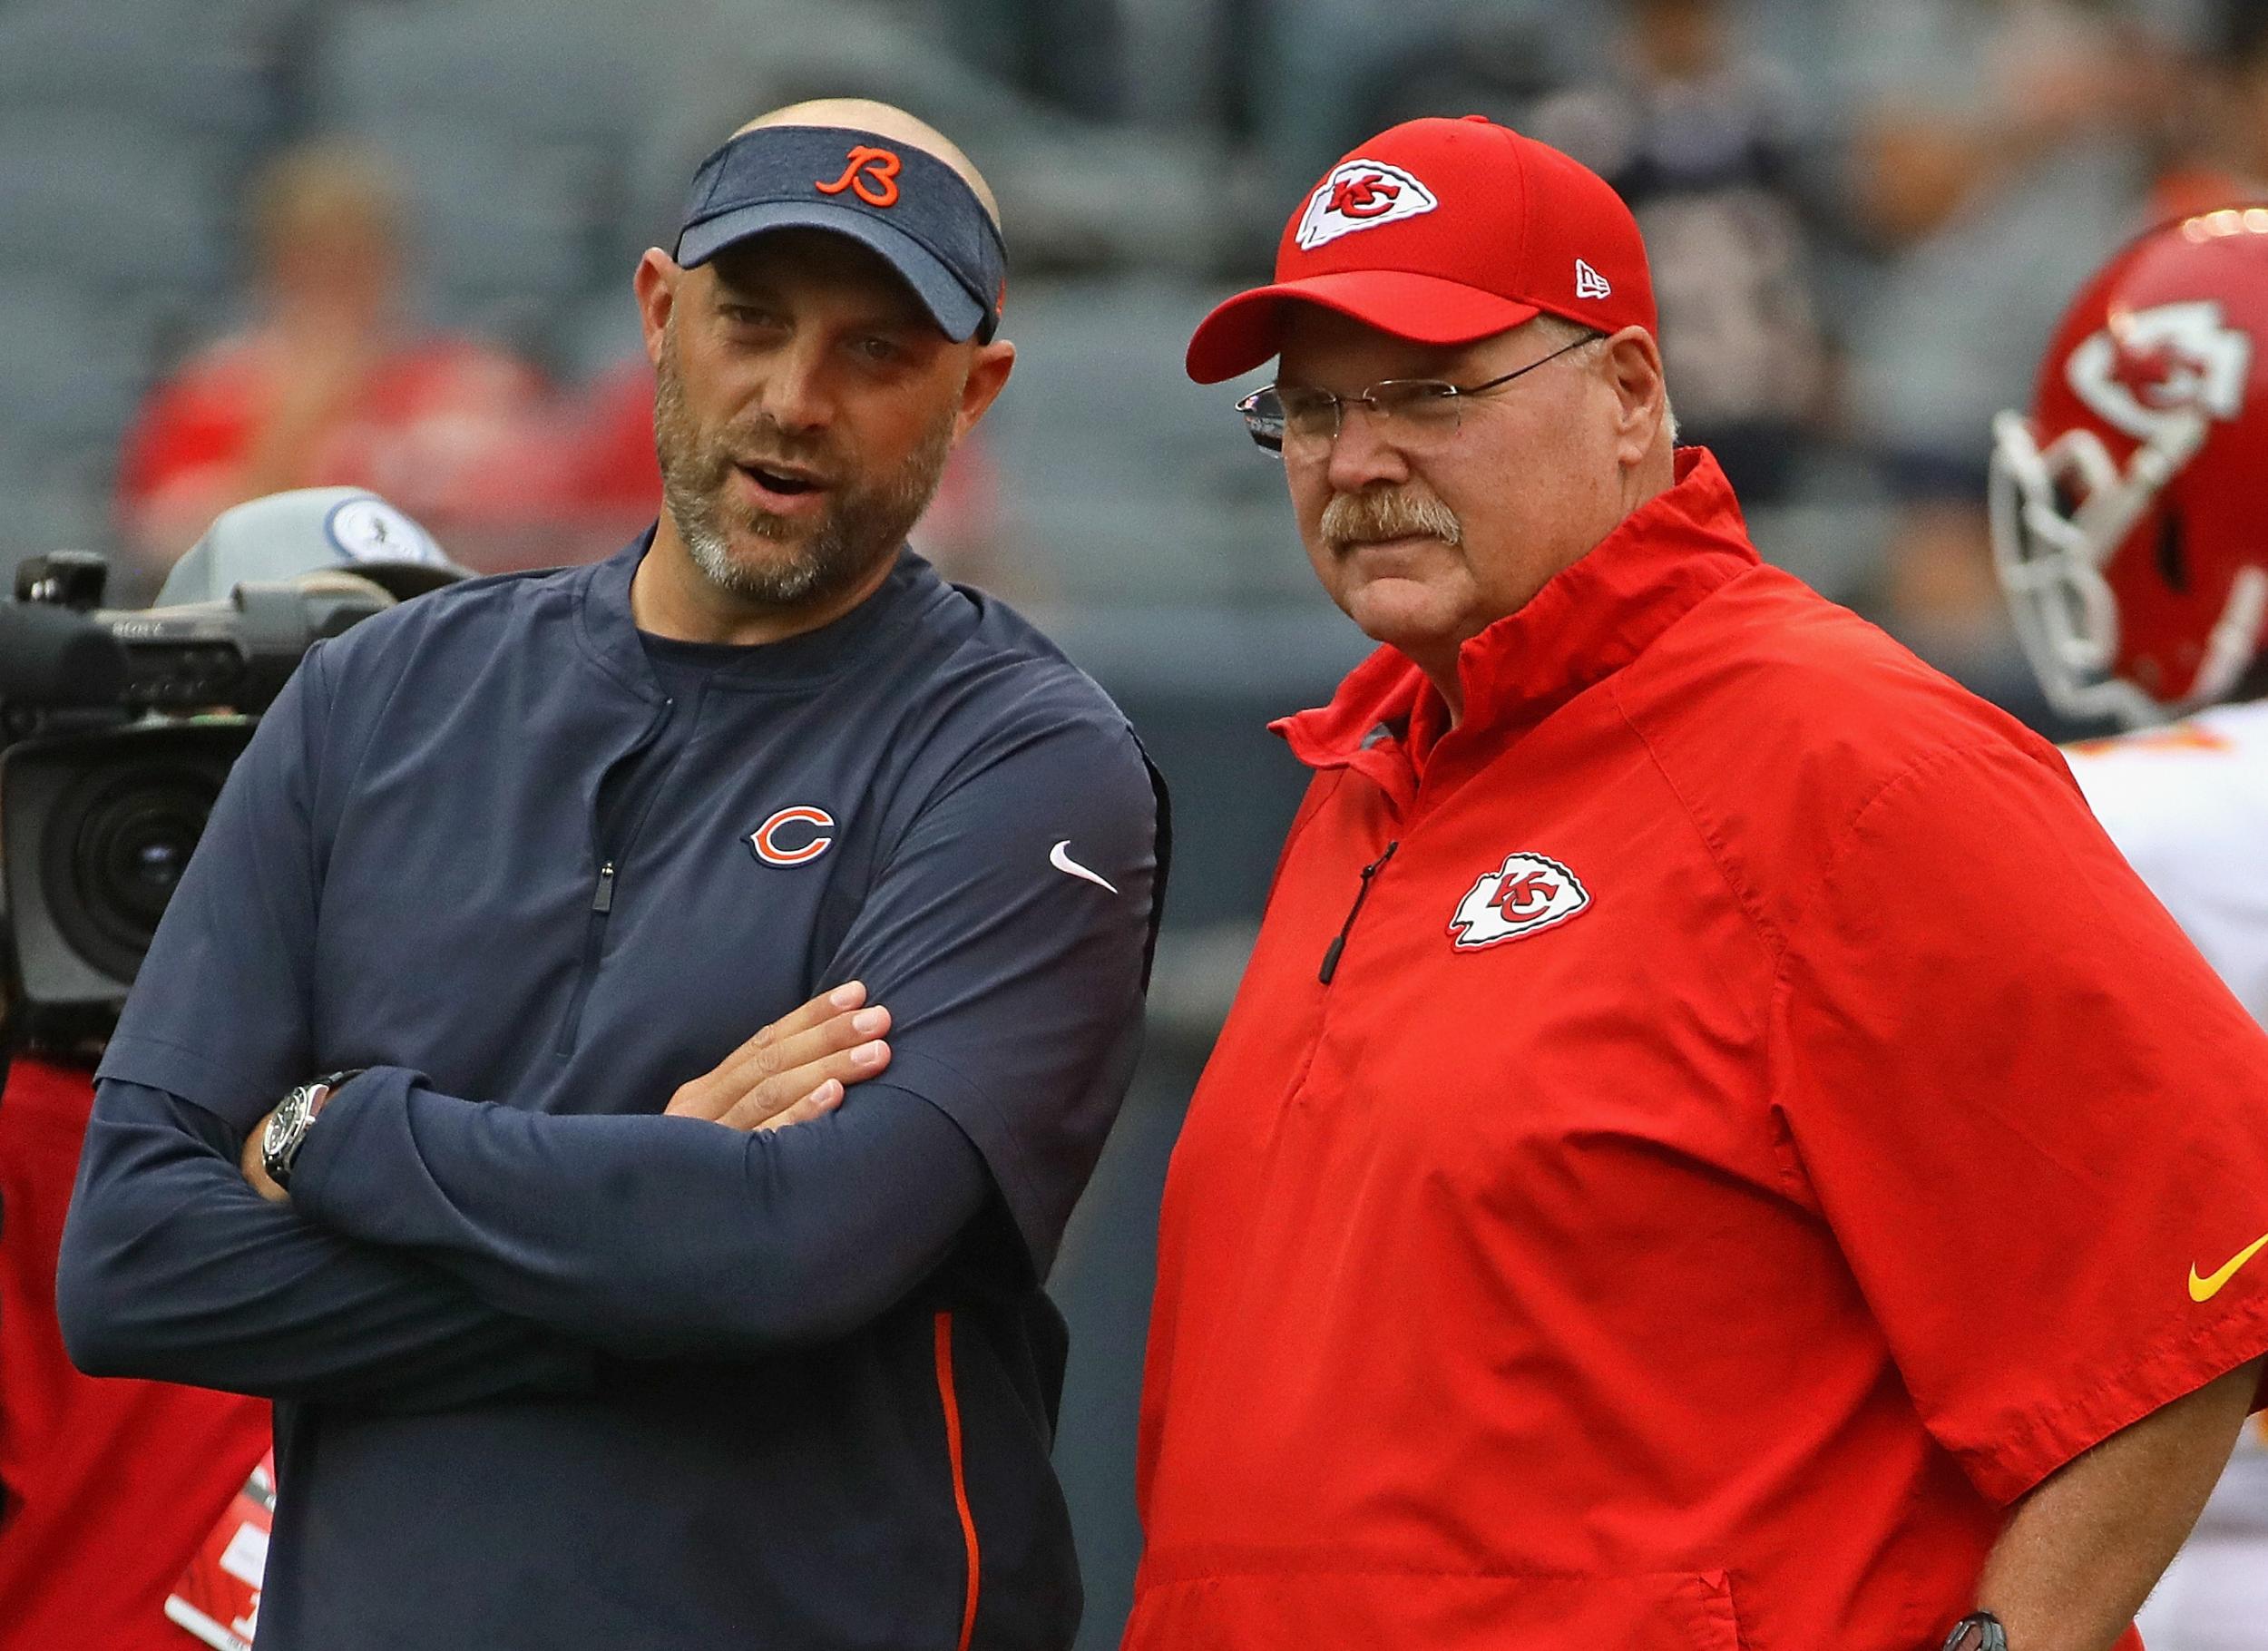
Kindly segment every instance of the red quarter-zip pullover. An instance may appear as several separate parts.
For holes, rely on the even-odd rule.
[[[1139,1483],[1149,1541],[1127,1644],[1136,1651],[1911,1651],[1962,1616],[2009,1502],[2087,1446],[2268,1348],[2268,1260],[2223,1270],[2268,1227],[2268,1043],[2114,851],[2049,747],[1793,579],[1758,563],[1723,474],[1705,453],[1683,454],[1677,484],[1461,652],[1460,724],[1405,658],[1383,650],[1351,675],[1332,705],[1278,726],[1316,777],[1291,834],[1246,979],[1188,1115],[1166,1190]]]

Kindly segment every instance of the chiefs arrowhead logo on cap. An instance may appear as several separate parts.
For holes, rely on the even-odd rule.
[[[1499,867],[1482,873],[1459,904],[1447,928],[1457,949],[1480,949],[1512,940],[1568,921],[1589,907],[1590,895],[1569,867],[1543,855],[1515,851]]]
[[[1301,249],[1310,250],[1346,234],[1413,217],[1435,210],[1439,203],[1431,190],[1409,172],[1393,165],[1356,158],[1336,165],[1314,191],[1301,217],[1295,238]]]
[[[2128,313],[2083,340],[2066,361],[2066,378],[2071,387],[2099,417],[2137,440],[2148,440],[2175,419],[2196,412],[2227,421],[2241,410],[2250,361],[2250,335],[2226,325],[2219,302],[2202,300],[2167,304]]]

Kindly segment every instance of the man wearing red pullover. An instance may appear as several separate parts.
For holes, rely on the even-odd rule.
[[[1292,829],[1242,991],[1191,1108],[1166,1190],[1138,1483],[1148,1536],[1129,1651],[1363,1646],[1372,1651],[2101,1650],[2133,1639],[2131,1617],[2192,1521],[2258,1392],[2268,1331],[2267,1040],[2102,836],[2053,748],[1757,557],[1716,462],[1674,445],[1644,247],[1619,198],[1566,156],[1477,118],[1397,126],[1332,168],[1286,225],[1274,284],[1229,299],[1198,329],[1188,368],[1214,383],[1280,357],[1276,383],[1240,404],[1254,438],[1280,452],[1301,536],[1331,597],[1382,647],[1325,707],[1277,725],[1315,777]]]

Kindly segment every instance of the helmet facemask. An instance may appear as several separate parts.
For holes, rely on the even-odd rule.
[[[2187,693],[2162,700],[2115,672],[2119,655],[2119,603],[2105,573],[2111,560],[2158,503],[2163,490],[2198,451],[2211,427],[2208,415],[2194,410],[2164,418],[2122,469],[2097,431],[2075,425],[2041,447],[2030,420],[2008,411],[1994,419],[1989,501],[1994,560],[2021,646],[2055,708],[2073,718],[2115,717],[2130,726],[2151,724],[2218,700],[2231,690],[2252,661],[2268,611],[2268,572],[2249,566],[2238,571]]]

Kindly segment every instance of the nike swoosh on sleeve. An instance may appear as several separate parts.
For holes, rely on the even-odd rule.
[[[2264,1235],[2239,1253],[2224,1265],[2208,1276],[2200,1279],[2193,1264],[2189,1275],[2189,1293],[2193,1302],[2202,1304],[2215,1295],[2243,1266],[2268,1246],[2268,1235]]]
[[[1070,839],[1064,839],[1057,843],[1051,851],[1049,858],[1051,865],[1069,875],[1087,881],[1114,894],[1119,893],[1115,886],[1092,870],[1071,859],[1068,853]]]

